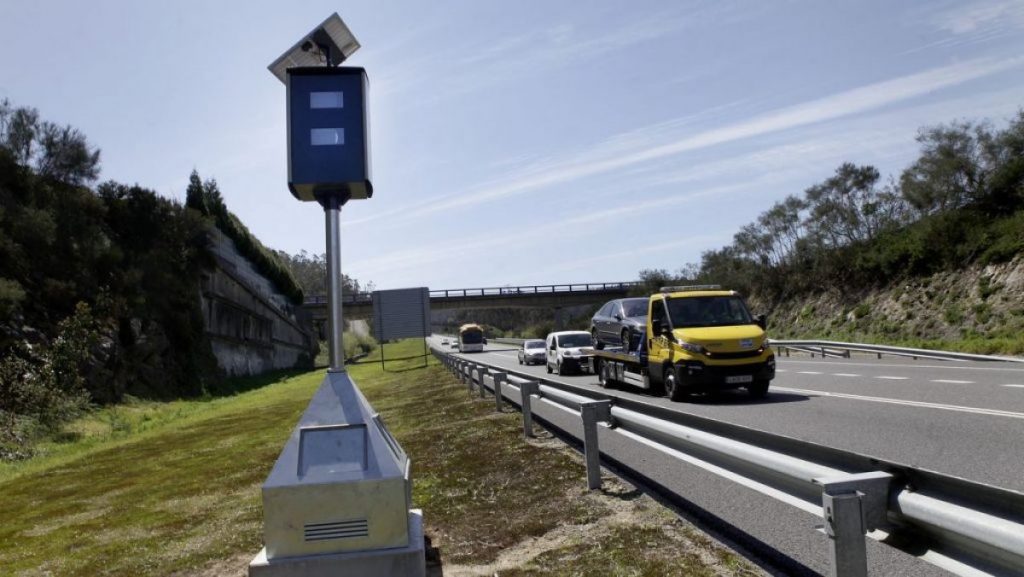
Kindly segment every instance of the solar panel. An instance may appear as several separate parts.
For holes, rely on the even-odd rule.
[[[332,65],[338,65],[360,48],[360,44],[337,13],[333,13],[326,20],[303,37],[293,46],[267,67],[282,83],[286,83],[286,72],[288,68],[300,67],[323,66],[328,64],[328,56]]]

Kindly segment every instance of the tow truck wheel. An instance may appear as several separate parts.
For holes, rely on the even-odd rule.
[[[686,395],[684,389],[679,383],[676,376],[675,371],[672,367],[666,367],[663,379],[663,383],[666,396],[672,401],[681,401]]]
[[[766,380],[758,380],[749,385],[747,389],[749,396],[756,399],[760,399],[766,397],[769,389],[770,381]]]

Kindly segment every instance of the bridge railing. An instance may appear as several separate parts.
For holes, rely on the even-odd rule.
[[[616,282],[542,285],[511,286],[458,289],[442,289],[429,291],[431,298],[464,298],[494,296],[521,296],[569,293],[599,293],[603,292],[628,290],[642,283],[635,282]],[[370,304],[372,300],[372,293],[343,294],[342,304]],[[309,305],[327,304],[327,295],[307,295],[303,304]]]
[[[430,291],[430,297],[435,298],[458,298],[488,296],[507,296],[532,295],[558,293],[586,293],[627,290],[641,284],[637,282],[615,282],[613,283],[595,283],[539,285],[492,287],[463,289],[446,289]]]

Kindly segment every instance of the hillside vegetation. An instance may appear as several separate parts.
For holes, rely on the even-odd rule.
[[[30,457],[32,440],[59,431],[60,425],[92,406],[116,403],[128,396],[152,399],[190,398],[219,393],[222,379],[205,332],[199,294],[201,273],[214,265],[209,248],[211,227],[219,227],[258,269],[295,303],[302,302],[302,290],[278,255],[263,246],[225,206],[214,180],[202,182],[194,172],[190,181],[187,207],[137,185],[130,186],[109,181],[90,188],[100,174],[100,153],[78,130],[41,120],[36,110],[0,101],[0,460]]]
[[[717,283],[747,293],[755,307],[772,315],[772,335],[847,338],[1013,353],[1024,352],[1020,255],[1024,255],[1024,110],[1000,130],[985,122],[962,122],[922,129],[917,138],[922,153],[902,174],[883,183],[878,169],[844,162],[830,178],[778,202],[736,233],[730,245],[703,253],[700,262],[684,266],[673,274],[665,270],[640,271],[648,290],[664,284]]]

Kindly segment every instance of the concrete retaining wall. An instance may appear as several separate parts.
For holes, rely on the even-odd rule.
[[[219,365],[229,375],[253,375],[276,369],[312,367],[318,345],[309,315],[299,307],[291,304],[285,296],[277,292],[269,281],[258,273],[248,261],[238,253],[232,241],[214,229],[212,248],[216,263],[215,268],[203,275],[201,297],[206,331]]]

